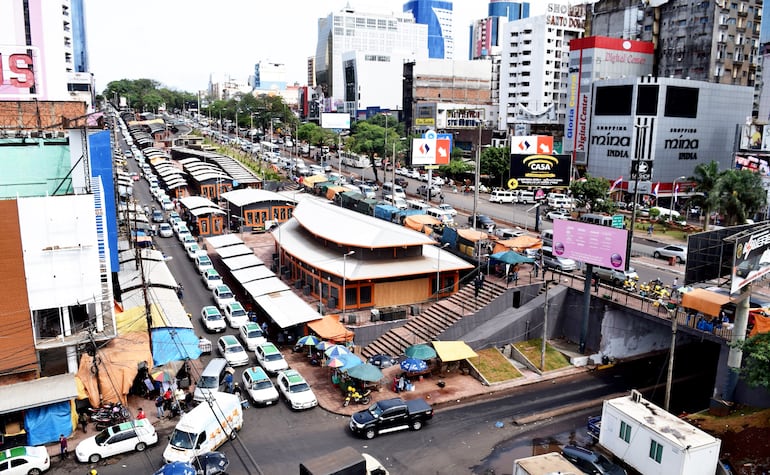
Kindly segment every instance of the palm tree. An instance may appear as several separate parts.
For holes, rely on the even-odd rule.
[[[727,225],[742,224],[757,211],[765,205],[766,199],[766,194],[763,189],[761,179],[757,173],[747,170],[726,170],[718,178],[714,192],[718,200],[719,209],[725,212]]]
[[[694,191],[700,194],[691,197],[692,203],[701,207],[705,214],[704,231],[708,229],[711,211],[718,207],[718,196],[714,192],[720,175],[719,166],[717,162],[713,160],[710,163],[697,165],[694,170],[694,176],[690,177],[689,180],[695,181],[696,185]]]

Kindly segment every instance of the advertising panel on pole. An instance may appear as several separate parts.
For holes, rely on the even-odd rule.
[[[560,257],[570,258],[584,263],[596,265],[612,269],[624,269],[627,243],[627,230],[574,221],[560,220],[555,220],[553,224],[553,254]]]
[[[449,164],[451,152],[451,140],[445,137],[446,134],[438,134],[434,131],[430,130],[423,134],[423,137],[413,139],[412,146],[412,165],[423,165],[427,166],[434,165],[445,165]]]
[[[508,189],[514,189],[522,187],[545,188],[566,188],[570,185],[571,156],[567,154],[556,155],[546,154],[512,154],[510,164],[510,178],[508,182]]]
[[[730,293],[736,293],[749,284],[762,278],[770,272],[770,226],[765,226],[757,230],[753,230],[739,237],[735,241],[735,248]]]
[[[321,127],[328,129],[350,129],[350,115],[347,113],[321,113]]]
[[[552,154],[554,151],[552,136],[515,136],[511,138],[511,154]]]

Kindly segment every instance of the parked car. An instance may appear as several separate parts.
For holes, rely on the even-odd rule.
[[[402,177],[396,177],[394,181],[395,184],[401,186],[405,191],[409,184],[408,180]]]
[[[237,302],[235,296],[229,286],[221,284],[213,288],[212,291],[213,297],[216,305],[220,308],[223,312],[228,304]]]
[[[552,221],[561,219],[562,220],[568,220],[572,219],[571,215],[568,211],[562,210],[551,210],[546,215],[547,219]]]
[[[567,445],[562,450],[562,455],[573,464],[587,474],[608,475],[627,475],[626,470],[620,466],[613,463],[602,454],[580,447],[572,445]]]
[[[158,228],[158,232],[160,236],[165,238],[172,237],[173,235],[173,230],[170,224],[166,223],[161,223]]]
[[[47,450],[45,446],[20,446],[0,451],[0,474],[5,475],[16,475],[39,474],[46,471],[50,468],[50,458]]]
[[[276,384],[280,392],[293,410],[297,410],[310,409],[318,405],[318,401],[310,386],[300,374],[297,370],[288,369],[278,373]]]
[[[281,371],[288,369],[288,364],[276,346],[273,343],[267,342],[257,346],[255,350],[256,358],[259,364],[270,374],[275,374]]]
[[[453,217],[457,217],[457,212],[453,206],[447,203],[442,203],[437,206],[437,208],[447,212]]]
[[[429,187],[423,184],[417,188],[417,194],[420,196],[424,196],[429,198],[433,198],[438,197],[441,193],[440,187],[434,185],[430,187],[430,197],[428,197],[428,193]]]
[[[468,224],[473,227],[478,227],[487,230],[488,232],[492,232],[496,226],[496,224],[489,216],[483,215],[476,215],[476,226],[473,226],[473,216],[469,216],[468,220]]]
[[[249,322],[239,328],[239,335],[242,342],[247,349],[251,351],[255,351],[257,346],[267,342],[266,338],[258,324],[253,322]]]
[[[242,376],[243,386],[253,404],[266,406],[275,403],[279,398],[279,394],[272,382],[261,367],[256,366],[245,369]]]
[[[354,434],[363,436],[370,440],[381,433],[391,432],[410,428],[415,431],[421,429],[425,423],[433,417],[433,408],[423,399],[402,400],[401,398],[393,398],[376,402],[366,409],[353,414],[350,419],[349,427]]]
[[[507,228],[496,228],[494,234],[502,239],[510,239],[521,236],[526,234],[526,231],[521,229]]]
[[[543,246],[541,250],[543,261],[543,265],[547,268],[557,269],[562,272],[571,272],[577,269],[577,264],[573,259],[565,258],[553,255],[551,246]]]
[[[158,440],[157,431],[147,418],[122,423],[108,428],[91,437],[84,439],[76,446],[75,453],[79,462],[95,464],[104,458],[132,451],[142,452],[149,446],[156,444]],[[24,473],[33,473],[26,470]]]
[[[675,258],[678,263],[682,263],[686,262],[687,254],[687,247],[680,245],[666,245],[668,246],[659,247],[654,250],[653,255],[654,258],[658,259],[662,257],[667,259],[673,257]]]
[[[627,280],[638,280],[639,277],[634,268],[630,266],[628,271],[621,269],[612,269],[599,266],[593,266],[593,270],[596,275],[598,275],[599,279],[608,282],[617,287],[622,285]]]
[[[224,310],[225,317],[232,328],[239,328],[248,323],[249,323],[249,318],[247,313],[243,306],[238,301],[234,300],[225,305]]]
[[[227,327],[226,323],[218,308],[214,306],[205,306],[201,311],[201,322],[204,328],[208,332],[224,332]]]
[[[226,335],[219,338],[217,345],[218,352],[227,362],[231,367],[242,366],[249,363],[249,355],[234,335]]]
[[[199,254],[200,249],[196,242],[191,242],[193,243],[189,243],[185,244],[185,250],[189,259],[194,260]]]
[[[207,254],[201,255],[196,256],[195,260],[195,264],[198,271],[201,275],[208,270],[213,268],[213,264],[211,260]]]
[[[208,269],[202,274],[202,278],[206,287],[210,290],[214,290],[218,286],[223,284],[223,280],[216,270],[212,268],[213,269]]]

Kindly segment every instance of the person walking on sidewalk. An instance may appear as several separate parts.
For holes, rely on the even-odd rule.
[[[59,442],[60,444],[60,454],[61,460],[63,460],[67,458],[68,446],[67,438],[62,434],[60,434]]]

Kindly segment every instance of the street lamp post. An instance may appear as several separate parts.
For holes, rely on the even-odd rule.
[[[678,199],[677,185],[677,181],[685,180],[688,177],[684,176],[680,176],[673,180],[672,187],[672,193],[671,210],[673,211]]]
[[[346,308],[346,258],[356,253],[352,250],[343,255],[343,260],[342,293],[341,297],[342,301],[342,315],[344,319]]]
[[[634,175],[634,183],[633,204],[630,227],[629,231],[627,234],[627,244],[625,260],[625,269],[628,270],[630,266],[631,250],[638,205],[639,174],[638,169]],[[633,160],[641,160],[640,154],[643,142],[639,136],[639,129],[647,129],[647,125],[634,124],[637,134],[633,157]]]
[[[472,228],[476,230],[477,222],[477,211],[480,180],[480,157],[481,151],[482,129],[482,122],[479,117],[478,122],[479,126],[478,131],[478,141],[476,149],[474,179],[474,191],[472,223]]]
[[[449,245],[449,243],[445,243],[438,248],[437,262],[436,285],[436,301],[438,301],[440,297],[440,293],[442,289],[440,274],[440,267],[441,251]]]

